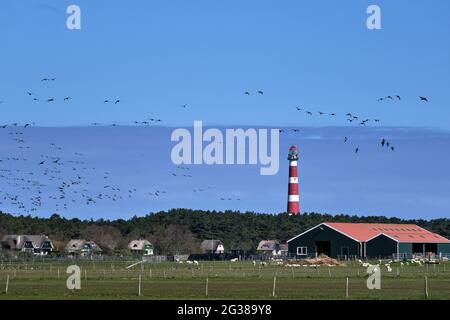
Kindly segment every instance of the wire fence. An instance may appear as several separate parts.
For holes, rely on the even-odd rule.
[[[65,273],[70,261],[16,261],[0,261],[0,299],[131,299],[197,299],[206,297],[216,299],[265,299],[269,298],[292,299],[450,299],[450,264],[446,263],[430,265],[392,265],[390,272],[381,264],[381,290],[371,290],[367,289],[367,273],[365,268],[353,262],[341,267],[287,267],[273,264],[265,265],[242,262],[201,262],[197,265],[190,265],[173,262],[151,263],[141,263],[127,269],[131,261],[91,261],[81,260],[77,261],[81,271],[81,290],[67,290],[66,282],[70,274]]]

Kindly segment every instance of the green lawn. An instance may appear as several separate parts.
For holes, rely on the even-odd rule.
[[[382,265],[381,290],[368,290],[366,286],[366,276],[364,268],[353,262],[344,267],[294,268],[272,265],[261,267],[250,262],[200,262],[200,266],[174,263],[148,263],[136,266],[129,270],[124,268],[132,262],[104,262],[76,261],[72,263],[43,260],[25,262],[2,260],[0,267],[0,299],[179,299],[399,299],[425,299],[424,277],[428,278],[429,299],[450,299],[450,263],[433,266],[393,266],[393,270],[390,274]],[[71,291],[66,288],[66,267],[71,264],[76,264],[81,267],[81,290]],[[138,279],[140,273],[142,278],[141,297],[138,297]],[[345,297],[347,276],[349,280],[349,298]],[[7,295],[5,292],[7,275],[10,279]],[[275,297],[273,297],[273,284],[276,275]],[[206,281],[208,277],[208,296],[206,296]]]

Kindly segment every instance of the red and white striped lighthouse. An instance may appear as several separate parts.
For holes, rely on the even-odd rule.
[[[289,159],[289,174],[288,197],[288,202],[287,211],[289,215],[296,215],[300,214],[299,198],[298,177],[297,163],[298,159],[298,154],[296,146],[292,145],[289,150],[288,161]]]

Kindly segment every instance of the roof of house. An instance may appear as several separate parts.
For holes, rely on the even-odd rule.
[[[223,245],[222,241],[220,240],[204,240],[201,244],[201,246],[200,246],[203,251],[216,251],[219,245]]]
[[[348,223],[328,222],[324,222],[289,240],[290,241],[305,233],[322,225],[327,226],[359,242],[367,242],[381,235],[384,235],[392,239],[397,242],[422,243],[450,243],[450,241],[444,237],[413,224],[396,224],[374,223]]]
[[[133,240],[129,243],[128,248],[131,250],[137,250],[142,251],[146,245],[148,245],[152,246],[152,245],[149,241],[144,239],[139,239],[141,240]]]
[[[279,241],[277,240],[261,240],[258,245],[257,250],[258,251],[272,251],[277,249],[277,246],[279,250]]]
[[[92,251],[102,251],[102,250],[95,242],[91,241],[87,241],[83,239],[72,239],[67,243],[66,247],[66,251],[71,252],[77,251],[81,251],[84,247],[86,245],[88,245]]]

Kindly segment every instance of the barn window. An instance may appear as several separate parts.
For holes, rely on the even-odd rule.
[[[307,255],[307,247],[297,247],[297,255]]]

